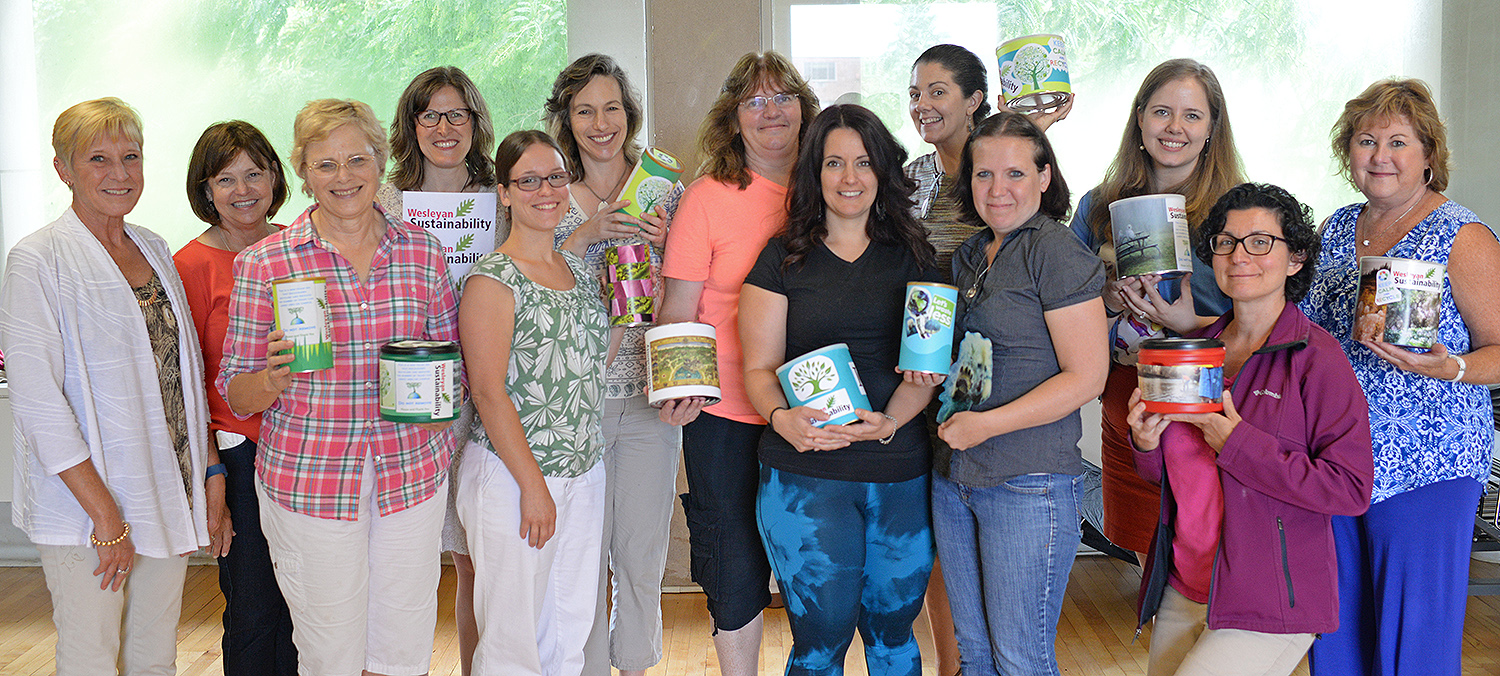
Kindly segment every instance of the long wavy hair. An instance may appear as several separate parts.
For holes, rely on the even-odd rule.
[[[876,179],[876,197],[865,225],[866,234],[873,242],[907,247],[923,267],[935,268],[936,254],[924,228],[910,213],[911,196],[917,185],[902,171],[908,154],[874,113],[858,105],[847,104],[830,106],[812,120],[802,143],[789,192],[789,213],[784,233],[788,254],[782,263],[785,269],[803,261],[816,244],[827,236],[826,213],[821,174],[827,138],[834,129],[849,129],[860,136]]]
[[[1245,182],[1243,164],[1235,146],[1222,88],[1216,76],[1209,67],[1194,60],[1182,58],[1165,61],[1154,68],[1143,81],[1134,99],[1118,151],[1099,187],[1094,190],[1090,212],[1085,217],[1098,242],[1112,242],[1108,205],[1117,200],[1150,193],[1151,157],[1145,150],[1138,119],[1153,95],[1165,84],[1179,79],[1191,77],[1203,87],[1209,105],[1210,123],[1209,137],[1204,150],[1189,178],[1180,185],[1163,187],[1160,191],[1184,195],[1190,231],[1195,233],[1218,198],[1230,188]]]
[[[799,138],[804,137],[812,119],[818,114],[819,102],[815,93],[788,59],[774,50],[761,53],[747,53],[733,67],[722,85],[719,97],[713,104],[700,129],[699,146],[704,159],[700,172],[725,184],[734,183],[743,191],[751,184],[751,178],[746,161],[745,148],[738,124],[738,109],[741,102],[753,96],[762,83],[770,83],[776,89],[798,95],[801,113],[801,124],[798,134]]]
[[[489,153],[495,142],[493,123],[485,101],[474,82],[460,68],[448,66],[432,68],[418,75],[407,87],[398,101],[396,115],[390,126],[390,140],[393,166],[387,179],[399,190],[418,190],[424,179],[425,164],[416,137],[416,117],[427,109],[433,96],[443,87],[450,86],[457,90],[471,114],[468,125],[472,131],[472,145],[465,158],[469,186],[492,186],[496,184],[495,168]]]
[[[574,97],[596,76],[613,77],[621,92],[621,103],[626,115],[626,140],[622,150],[627,164],[633,164],[639,159],[642,149],[636,138],[644,121],[639,96],[624,71],[612,57],[592,52],[576,60],[559,73],[553,85],[551,96],[546,100],[544,120],[550,134],[563,150],[563,156],[570,161],[578,181],[585,180],[585,169],[571,123],[571,105]]]
[[[977,227],[988,227],[977,211],[972,183],[974,169],[973,146],[978,139],[1010,137],[1030,140],[1034,149],[1034,165],[1039,172],[1050,165],[1051,173],[1048,187],[1041,195],[1039,211],[1051,219],[1061,222],[1066,220],[1070,207],[1070,192],[1047,136],[1027,115],[1009,110],[1003,110],[988,117],[974,129],[962,152],[954,190],[960,204],[959,221]]]

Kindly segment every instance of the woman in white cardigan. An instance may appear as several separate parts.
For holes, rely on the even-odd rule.
[[[201,355],[188,306],[167,245],[161,237],[123,221],[139,199],[142,183],[141,123],[132,108],[111,97],[78,104],[61,113],[53,129],[54,168],[73,194],[70,208],[60,218],[20,241],[10,252],[0,293],[0,347],[5,355],[16,430],[18,489],[13,505],[13,520],[39,548],[53,607],[57,674],[148,674],[174,674],[175,639],[188,553],[232,533],[222,508],[224,482],[216,458],[206,442],[207,421]]]

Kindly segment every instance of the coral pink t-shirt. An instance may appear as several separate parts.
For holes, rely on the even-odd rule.
[[[1165,464],[1177,508],[1173,546],[1173,563],[1168,580],[1172,587],[1194,602],[1207,604],[1211,587],[1213,565],[1221,536],[1224,510],[1223,492],[1214,449],[1205,441],[1199,428],[1186,422],[1172,422],[1163,433],[1161,441]]]
[[[663,267],[663,277],[704,284],[697,310],[697,321],[715,326],[721,394],[721,402],[703,409],[716,416],[750,424],[766,424],[747,399],[743,379],[743,361],[738,328],[738,303],[742,284],[769,239],[783,229],[787,215],[787,189],[751,171],[752,183],[744,190],[703,175],[685,190],[668,236]]]

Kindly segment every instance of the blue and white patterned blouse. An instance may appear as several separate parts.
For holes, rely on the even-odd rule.
[[[1310,319],[1322,326],[1340,341],[1369,400],[1374,449],[1375,481],[1372,503],[1443,480],[1465,477],[1481,480],[1489,475],[1494,429],[1493,406],[1485,386],[1453,383],[1399,369],[1352,339],[1352,324],[1359,287],[1358,261],[1355,252],[1355,221],[1365,205],[1357,203],[1338,210],[1328,220],[1312,289],[1300,305]],[[1433,211],[1388,252],[1388,256],[1447,264],[1455,237],[1462,225],[1479,221],[1478,215],[1450,200]],[[1471,350],[1469,330],[1454,303],[1450,281],[1444,281],[1438,339],[1451,353],[1464,354]]]

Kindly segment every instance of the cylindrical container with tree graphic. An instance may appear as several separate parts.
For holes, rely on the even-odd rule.
[[[668,400],[690,397],[703,397],[707,406],[718,403],[721,397],[717,360],[715,328],[711,325],[694,322],[679,322],[656,327],[646,331],[644,335],[648,380],[648,404],[659,408]]]
[[[1170,278],[1192,270],[1190,238],[1184,196],[1176,194],[1153,194],[1122,199],[1110,203],[1109,207],[1117,271],[1120,278],[1149,274],[1157,274]]]
[[[294,342],[291,352],[294,358],[288,365],[291,372],[296,373],[333,368],[333,358],[324,277],[313,277],[274,282],[272,286],[275,323],[276,328],[284,332],[284,339]]]
[[[903,315],[903,329],[898,364],[900,370],[947,375],[951,365],[958,289],[951,285],[927,282],[908,282],[906,289],[906,298]]]
[[[779,367],[776,373],[790,407],[805,406],[822,411],[830,416],[828,420],[814,423],[818,427],[828,424],[849,424],[860,420],[854,411],[858,409],[870,410],[870,403],[846,343],[837,343],[807,353]]]
[[[680,161],[670,154],[656,147],[648,147],[642,153],[616,200],[631,200],[621,211],[639,219],[642,212],[649,212],[665,201],[683,172],[683,167]]]
[[[612,246],[605,250],[604,292],[611,327],[627,327],[648,325],[654,322],[654,286],[648,246],[642,242]]]
[[[1026,112],[1051,109],[1061,105],[1072,93],[1065,45],[1060,35],[1040,34],[1016,38],[1003,43],[996,51],[998,62],[1002,97],[1006,105],[1013,110]]]
[[[1431,348],[1436,341],[1446,277],[1446,265],[1424,261],[1390,257],[1365,256],[1360,258],[1360,288],[1357,298],[1353,334],[1355,340],[1380,341],[1395,345],[1417,348]]]
[[[448,341],[402,340],[382,345],[379,361],[379,376],[380,414],[382,419],[395,422],[423,423],[451,421],[458,417],[460,410],[459,401],[461,397],[459,372],[461,361],[459,343]]]

